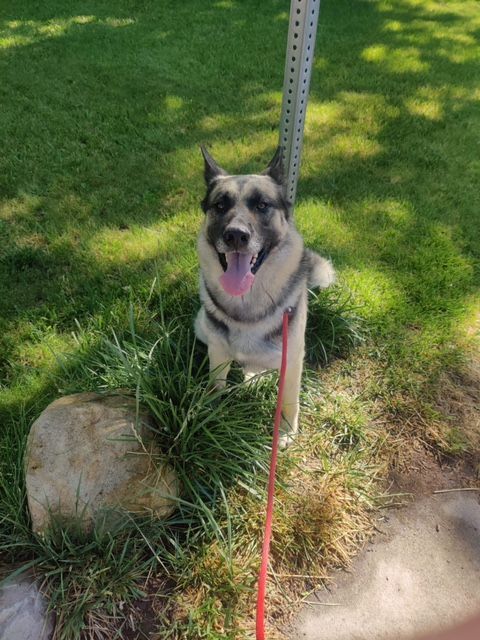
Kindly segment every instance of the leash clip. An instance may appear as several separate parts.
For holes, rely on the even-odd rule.
[[[286,313],[289,317],[290,318],[292,317],[295,311],[295,308],[290,306],[285,309],[284,313]]]

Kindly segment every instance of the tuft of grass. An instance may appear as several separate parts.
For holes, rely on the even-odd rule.
[[[155,422],[154,436],[179,476],[187,499],[198,505],[216,501],[220,487],[228,488],[233,482],[244,479],[246,483],[251,473],[263,471],[269,435],[268,425],[274,408],[275,384],[271,377],[263,377],[254,387],[241,383],[231,385],[228,390],[212,390],[205,350],[196,343],[191,331],[178,320],[152,322],[149,332],[157,337],[154,342],[137,335],[132,319],[129,333],[123,337],[103,338],[95,355],[83,364],[91,377],[91,383],[96,389],[110,390],[122,388],[135,395],[139,404],[148,410]]]

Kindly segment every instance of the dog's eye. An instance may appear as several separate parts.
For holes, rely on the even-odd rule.
[[[214,206],[215,210],[220,213],[224,212],[226,210],[226,206],[224,202],[223,201],[219,201],[214,204]]]
[[[262,212],[268,209],[268,203],[264,201],[260,201],[256,206],[257,210],[261,211]]]

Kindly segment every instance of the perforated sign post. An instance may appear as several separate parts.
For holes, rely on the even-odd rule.
[[[287,195],[293,206],[295,199],[300,166],[306,110],[308,99],[318,20],[320,8],[320,0],[291,0],[290,17],[286,56],[282,110],[280,129],[280,144],[284,150],[283,160],[287,175]]]

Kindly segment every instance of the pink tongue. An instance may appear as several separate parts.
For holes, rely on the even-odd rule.
[[[253,256],[248,254],[243,254],[236,252],[231,252],[226,254],[227,266],[227,270],[220,278],[221,284],[226,292],[234,296],[239,296],[243,295],[249,291],[255,278],[250,269],[250,263]]]

